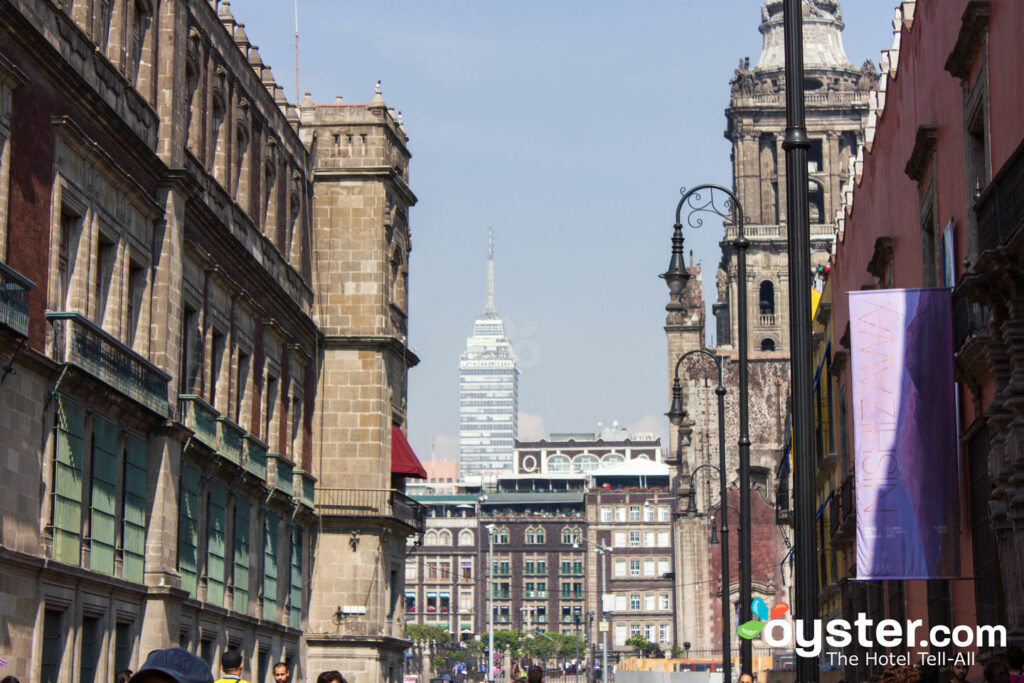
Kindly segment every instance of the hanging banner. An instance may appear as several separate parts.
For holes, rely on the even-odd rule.
[[[857,550],[857,579],[880,580],[954,578],[959,576],[959,532],[957,440],[952,347],[952,301],[949,289],[886,290],[849,292],[851,358],[855,451]]]

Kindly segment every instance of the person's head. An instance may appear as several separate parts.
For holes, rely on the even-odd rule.
[[[130,680],[133,673],[130,669],[122,669],[117,671],[115,675],[115,683],[126,683]]]
[[[984,669],[984,680],[988,683],[1010,683],[1009,672],[1007,667],[1002,661],[997,659],[989,662]]]
[[[0,683],[20,683],[19,679],[12,675],[8,675],[3,678]]]
[[[200,658],[184,649],[178,647],[162,650],[155,650],[149,653],[143,666],[130,677],[129,683],[215,683],[209,666]]]
[[[317,679],[317,683],[347,683],[346,681],[340,672],[335,670],[322,672]]]
[[[541,683],[544,677],[544,673],[541,667],[534,665],[529,668],[527,674],[527,683]]]
[[[1013,645],[1008,648],[1006,655],[1006,659],[1009,669],[1016,670],[1024,669],[1024,648],[1017,645]]]
[[[939,683],[940,679],[940,671],[937,666],[930,664],[923,664],[918,667],[918,679],[920,683]]]
[[[238,675],[242,672],[242,654],[236,649],[232,648],[224,652],[221,657],[221,669],[225,674]]]
[[[752,674],[748,673],[742,673],[738,680],[739,683],[753,683],[754,681]]]
[[[951,671],[953,676],[953,680],[958,681],[966,681],[969,670],[969,668],[966,664],[956,663],[951,666]]]
[[[273,668],[273,672],[275,683],[289,683],[290,679],[290,671],[288,665],[284,662],[277,662]]]

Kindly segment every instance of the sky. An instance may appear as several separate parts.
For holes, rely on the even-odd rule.
[[[458,458],[458,358],[484,303],[489,227],[495,231],[496,306],[520,360],[520,439],[542,438],[551,432],[587,432],[616,421],[632,429],[667,435],[668,365],[664,323],[667,288],[658,276],[668,265],[674,211],[681,188],[709,182],[731,185],[730,146],[723,136],[730,81],[742,56],[756,64],[761,47],[759,0],[376,0],[372,1],[298,0],[299,91],[311,91],[314,102],[369,102],[380,79],[386,104],[402,112],[411,150],[410,184],[419,201],[411,210],[409,343],[422,360],[409,374],[408,433],[421,460]],[[295,0],[233,0],[232,11],[290,99],[295,98]],[[895,0],[843,0],[844,42],[850,61],[858,66],[891,46]],[[712,297],[721,227],[685,231],[685,249],[706,266],[704,294]]]

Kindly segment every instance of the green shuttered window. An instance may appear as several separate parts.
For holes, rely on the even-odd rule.
[[[90,516],[90,569],[111,575],[114,573],[114,562],[116,535],[117,442],[118,438],[117,425],[98,416],[94,420],[92,447],[91,497]]]
[[[233,609],[244,614],[248,613],[250,567],[250,515],[251,503],[244,495],[238,495],[235,502],[234,533]]]
[[[58,394],[56,402],[56,412],[53,502],[52,519],[53,537],[52,556],[55,561],[76,565],[80,563],[83,479],[84,430],[85,416],[84,407]]]
[[[178,569],[181,576],[182,588],[188,591],[191,597],[196,597],[197,575],[198,513],[199,474],[197,468],[186,462],[182,462],[180,483]]]
[[[264,522],[264,570],[263,593],[263,619],[277,620],[277,612],[278,570],[277,564],[278,542],[278,514],[267,510]]]
[[[289,626],[296,628],[300,627],[302,602],[302,563],[303,541],[303,528],[295,526],[292,531],[291,555],[290,597],[289,606]]]
[[[147,456],[147,446],[145,441],[130,435],[126,438],[124,470],[123,539],[122,579],[139,583],[143,582],[146,528]]]
[[[209,486],[207,529],[207,565],[206,569],[207,583],[207,591],[206,598],[207,602],[223,607],[225,584],[225,561],[226,553],[225,540],[226,486],[221,482],[214,480]]]

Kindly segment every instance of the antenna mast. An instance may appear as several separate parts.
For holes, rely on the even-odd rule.
[[[295,102],[297,106],[300,103],[299,94],[299,39],[298,16],[298,0],[294,0],[294,24],[295,28],[294,39],[295,63],[295,87],[296,95]]]

